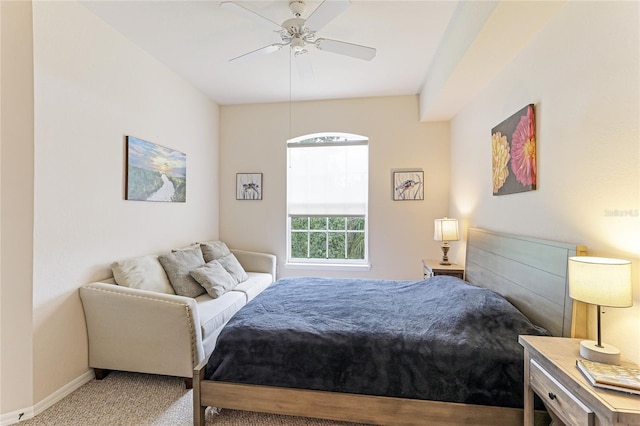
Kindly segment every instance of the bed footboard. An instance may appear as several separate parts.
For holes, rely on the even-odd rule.
[[[483,406],[464,404],[351,394],[239,384],[202,380],[203,369],[200,373],[194,371],[194,426],[204,426],[204,413],[206,406],[279,414],[383,425],[413,426],[424,425],[427,420],[430,425],[501,425],[523,425],[523,409]]]
[[[205,369],[208,359],[206,359],[196,366],[193,373],[193,426],[205,426],[205,411],[207,406],[203,404],[201,393],[201,384],[204,379]]]

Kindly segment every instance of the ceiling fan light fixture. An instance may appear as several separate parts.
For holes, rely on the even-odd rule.
[[[233,1],[222,2],[221,6],[273,28],[274,26],[278,28],[275,32],[279,34],[282,43],[273,44],[230,60],[246,59],[279,50],[281,47],[289,45],[294,55],[302,54],[307,52],[306,45],[312,45],[318,49],[359,59],[370,60],[376,56],[376,49],[351,43],[321,38],[316,38],[316,31],[323,27],[349,7],[352,0],[323,0],[306,20],[301,17],[306,7],[305,0],[289,0],[289,7],[294,16],[279,25],[264,16]]]
[[[297,54],[298,53],[305,51],[305,42],[302,38],[298,37],[294,37],[291,41],[290,45],[293,52]]]
[[[291,18],[287,20],[282,24],[282,29],[291,37],[302,34],[303,32],[304,19],[298,18]]]

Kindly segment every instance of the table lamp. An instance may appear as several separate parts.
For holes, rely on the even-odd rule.
[[[455,241],[459,240],[458,223],[457,219],[451,219],[446,217],[441,219],[435,219],[434,224],[434,241],[444,241],[441,247],[443,254],[442,260],[438,263],[441,265],[448,265],[452,264],[448,261],[449,241]]]
[[[617,348],[601,342],[601,306],[616,307],[629,307],[633,306],[631,271],[631,262],[626,260],[583,256],[569,257],[568,266],[569,296],[573,299],[597,306],[597,342],[585,340],[580,343],[580,355],[589,360],[609,364],[618,364],[620,360],[620,352]]]

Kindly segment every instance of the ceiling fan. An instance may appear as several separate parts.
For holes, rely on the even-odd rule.
[[[369,47],[336,40],[315,37],[317,32],[350,6],[352,0],[324,0],[306,19],[302,18],[306,5],[304,0],[290,0],[289,7],[294,16],[280,24],[275,22],[235,1],[221,1],[221,7],[251,19],[269,28],[280,36],[282,42],[272,44],[231,59],[230,61],[240,61],[275,52],[286,46],[290,46],[302,75],[311,73],[311,67],[308,59],[307,48],[310,44],[320,50],[344,55],[364,60],[372,60],[376,54],[376,49]]]

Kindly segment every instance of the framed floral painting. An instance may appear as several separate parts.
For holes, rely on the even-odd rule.
[[[536,189],[536,129],[534,105],[529,104],[492,129],[492,173],[493,195],[503,195],[534,190]]]

